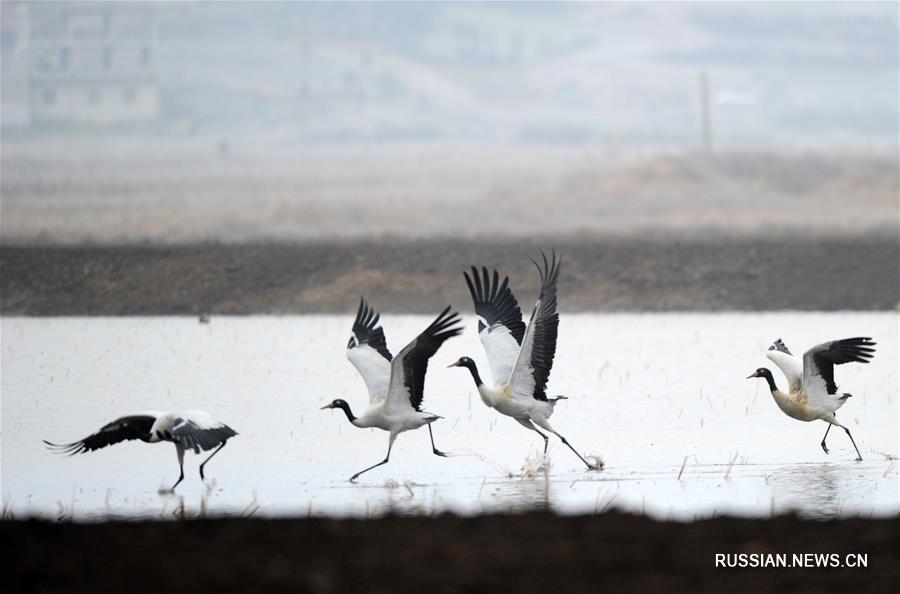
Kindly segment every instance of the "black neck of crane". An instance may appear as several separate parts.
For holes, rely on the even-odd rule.
[[[480,387],[483,383],[477,368],[476,364],[470,358],[464,365],[470,372],[476,385],[476,387]]]
[[[356,420],[357,417],[354,416],[350,408],[348,403],[342,400],[338,405],[344,412],[348,419],[351,423]]]

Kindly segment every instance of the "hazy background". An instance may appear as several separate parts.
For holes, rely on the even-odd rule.
[[[741,233],[810,231],[830,234],[895,233],[898,220],[898,7],[896,3],[402,3],[3,3],[2,238],[5,243],[47,243],[284,239],[379,236],[506,236],[564,233]]]

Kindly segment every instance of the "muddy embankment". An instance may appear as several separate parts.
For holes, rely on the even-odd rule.
[[[528,260],[542,249],[555,248],[565,259],[560,281],[560,308],[565,311],[892,310],[898,305],[898,242],[894,237],[877,236],[830,239],[752,238],[734,239],[553,237],[533,240],[358,240],[287,243],[140,245],[90,247],[0,246],[0,312],[5,315],[165,315],[291,313],[352,313],[360,295],[365,295],[381,310],[391,312],[433,313],[449,303],[461,309],[470,305],[461,271],[474,263],[495,267],[511,277],[511,285],[526,311],[537,292],[538,276]]]

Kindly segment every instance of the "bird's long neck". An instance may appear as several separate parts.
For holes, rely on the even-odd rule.
[[[771,373],[767,369],[763,377],[765,378],[769,386],[770,391],[773,392],[779,391],[776,385],[773,377]]]
[[[481,378],[476,365],[473,361],[468,361],[465,366],[470,372],[477,387],[480,387],[484,384]]]
[[[343,411],[347,417],[349,422],[353,423],[357,418],[352,412],[348,403],[346,402],[342,402],[338,405]]]

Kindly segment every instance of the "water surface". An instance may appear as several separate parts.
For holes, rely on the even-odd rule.
[[[214,317],[209,325],[187,318],[2,318],[2,494],[4,505],[15,514],[93,519],[117,516],[171,517],[175,513],[366,516],[390,511],[427,514],[449,511],[466,514],[545,507],[564,513],[590,512],[613,508],[684,520],[726,514],[764,516],[789,510],[816,517],[898,513],[898,381],[897,314],[874,313],[646,314],[564,314],[549,393],[570,396],[558,405],[552,422],[581,452],[604,460],[603,472],[590,472],[556,439],[545,461],[540,457],[541,439],[481,404],[468,373],[445,366],[463,354],[471,356],[487,371],[471,317],[466,318],[466,334],[445,344],[432,361],[426,381],[425,408],[445,417],[433,426],[438,447],[452,455],[445,460],[432,455],[426,430],[400,435],[389,463],[362,476],[356,485],[346,481],[351,474],[382,459],[388,445],[385,432],[352,428],[341,412],[318,410],[335,397],[345,398],[358,414],[368,402],[364,384],[344,356],[351,316]],[[852,431],[865,460],[858,464],[849,440],[840,430],[829,433],[830,456],[818,447],[827,425],[794,421],[778,411],[762,381],[743,379],[759,366],[768,365],[764,347],[780,336],[795,352],[827,339],[860,335],[876,337],[878,351],[871,365],[843,365],[835,371],[840,388],[855,395],[837,415]],[[198,456],[186,456],[185,477],[175,496],[158,493],[178,477],[173,445],[130,442],[68,459],[46,451],[40,440],[63,442],[81,439],[115,417],[145,410],[197,409],[208,411],[240,432],[207,467],[207,484],[198,479]],[[390,350],[397,351],[431,320],[422,316],[385,315],[383,320]]]

